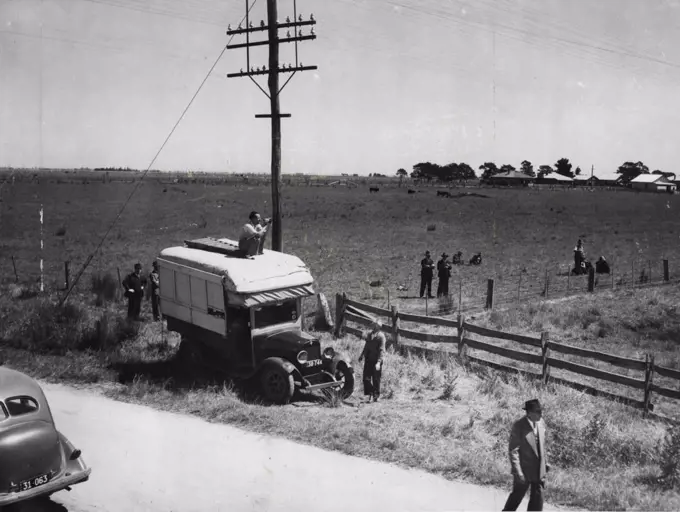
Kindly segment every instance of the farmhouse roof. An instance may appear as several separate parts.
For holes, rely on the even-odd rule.
[[[574,181],[587,181],[591,179],[597,180],[601,179],[594,175],[592,175],[594,176],[581,174],[582,175],[578,175],[573,178]]]
[[[493,179],[534,179],[534,178],[524,173],[517,171],[509,171],[497,174],[490,177]]]
[[[573,181],[573,179],[567,176],[562,175],[558,173],[554,172],[546,176],[547,177],[544,178],[549,180],[553,179],[557,181],[562,181],[569,182]]]
[[[265,249],[262,255],[257,255],[252,259],[248,259],[202,249],[180,246],[163,249],[159,256],[159,260],[165,260],[209,273],[220,275],[225,289],[237,295],[246,295],[250,297],[241,297],[242,303],[247,306],[287,298],[304,296],[313,294],[313,278],[308,268],[301,259],[293,255]],[[238,246],[237,242],[227,239],[216,240],[225,244]]]
[[[658,174],[641,174],[633,179],[630,183],[652,183],[659,182],[671,184],[672,182],[666,178],[662,175]]]
[[[615,172],[602,172],[604,173],[599,173],[595,176],[600,180],[612,181],[616,181],[620,179],[621,175]]]

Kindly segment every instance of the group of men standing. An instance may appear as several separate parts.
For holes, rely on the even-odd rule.
[[[441,297],[448,296],[449,292],[449,282],[452,271],[452,264],[448,259],[449,255],[444,252],[441,257],[436,266],[438,274],[438,278],[437,297]],[[425,256],[421,261],[421,273],[420,296],[422,299],[426,290],[428,298],[434,298],[431,291],[435,265],[431,257],[430,251],[426,251]]]
[[[149,274],[149,280],[142,273],[142,264],[137,262],[134,266],[134,271],[126,276],[121,283],[125,291],[124,294],[128,301],[128,310],[127,315],[128,319],[139,321],[141,320],[141,306],[145,293],[148,281],[151,282],[150,296],[154,321],[160,320],[160,303],[159,288],[160,286],[158,264],[155,260],[152,265],[153,269]]]

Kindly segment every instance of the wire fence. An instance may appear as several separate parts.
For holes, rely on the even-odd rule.
[[[467,278],[450,280],[448,295],[432,298],[409,295],[407,291],[392,290],[388,286],[360,298],[377,306],[389,308],[393,305],[415,314],[429,316],[450,316],[459,313],[467,313],[541,300],[557,300],[582,294],[629,289],[637,289],[675,283],[680,283],[680,259],[633,259],[627,262],[610,263],[609,273],[594,273],[592,277],[587,274],[575,275],[570,265],[556,265],[548,267],[541,271],[519,271],[493,275],[487,278]],[[433,279],[433,293],[439,283]]]

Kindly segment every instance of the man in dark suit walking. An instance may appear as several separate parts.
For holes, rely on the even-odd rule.
[[[509,454],[512,472],[514,479],[512,492],[509,496],[503,509],[505,511],[515,511],[530,488],[530,496],[527,511],[543,511],[543,491],[545,484],[545,477],[550,468],[546,459],[546,450],[545,427],[542,419],[542,408],[538,398],[525,402],[526,416],[514,423],[511,432],[509,444]]]

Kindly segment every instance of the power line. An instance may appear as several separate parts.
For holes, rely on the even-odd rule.
[[[100,43],[69,38],[59,37],[51,35],[36,35],[17,31],[0,29],[0,33],[4,33],[12,35],[34,39],[43,39],[85,46],[91,48],[100,48],[115,52],[122,53],[139,50],[133,48],[128,48],[120,46],[104,44]],[[158,55],[163,55],[171,58],[183,60],[205,60],[202,58],[196,57],[192,57],[188,55],[177,55],[165,52],[161,52],[152,47],[150,51]]]
[[[67,291],[65,295],[59,303],[63,305],[78,282],[83,273],[102,246],[104,242],[124,211],[129,202],[156,160],[175,131],[179,124],[201,90],[227,49],[228,44],[230,43],[234,36],[232,36],[222,50],[208,72],[175,124],[137,183],[131,192],[113,221],[95,249],[90,255],[81,269],[76,276],[73,283]],[[242,24],[247,15],[258,0],[254,0],[241,22]]]
[[[215,26],[223,27],[224,24],[188,16],[184,16],[178,15],[179,13],[172,11],[146,9],[128,4],[104,0],[80,0],[87,2],[130,10],[143,13],[165,16],[179,20],[188,21]]]

